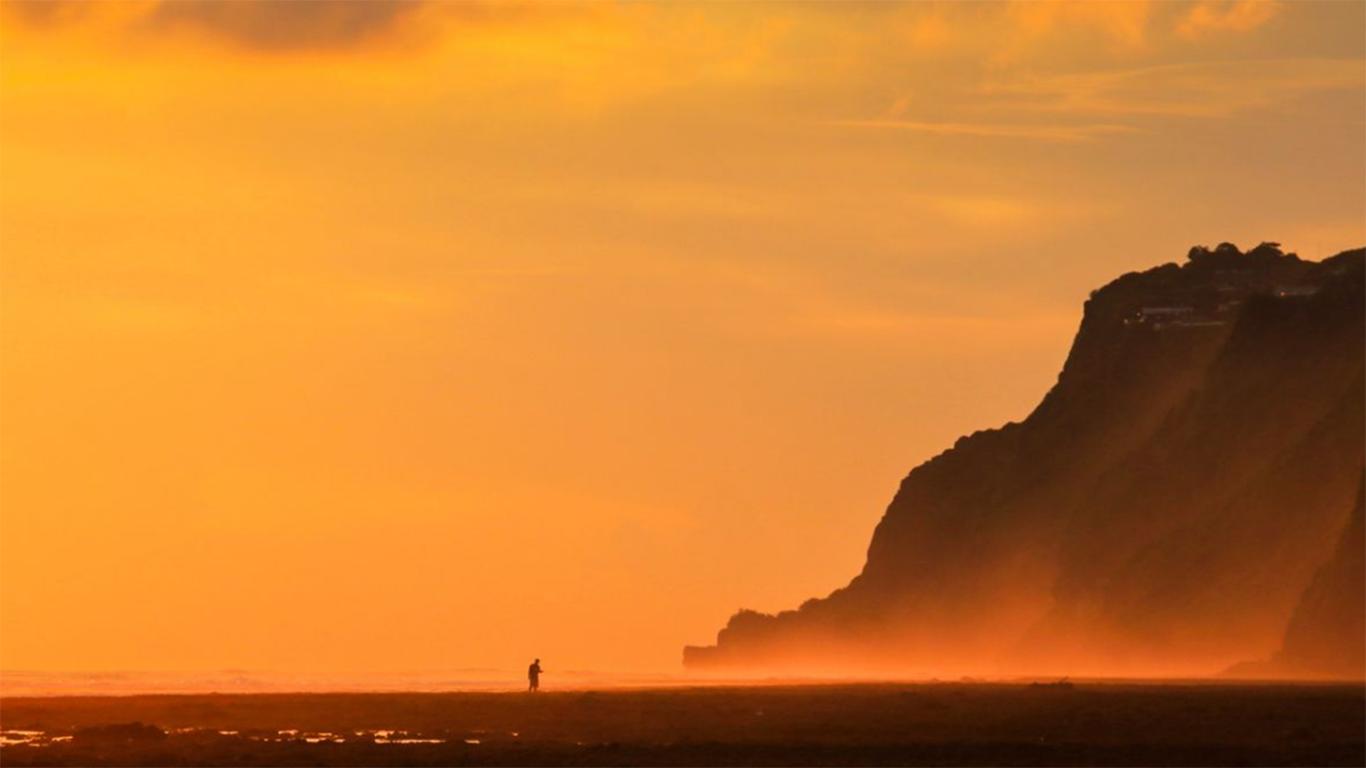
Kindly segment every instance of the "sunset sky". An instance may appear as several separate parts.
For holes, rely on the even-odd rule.
[[[11,670],[292,670],[336,675],[483,667],[516,670],[538,655],[548,671],[678,671],[682,644],[707,642],[737,607],[781,610],[842,585],[859,570],[872,529],[905,473],[964,434],[1024,417],[1056,378],[1089,291],[1124,272],[1182,258],[1191,244],[1275,242],[1315,260],[1366,242],[1366,6],[1361,3],[519,4],[185,2],[0,3],[0,668]]]

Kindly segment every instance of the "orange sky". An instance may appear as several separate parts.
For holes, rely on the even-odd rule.
[[[858,571],[871,530],[904,473],[965,433],[1025,416],[1056,377],[1088,291],[1123,272],[1180,258],[1192,243],[1277,241],[1312,259],[1366,243],[1366,6],[1356,3],[398,5],[210,2],[0,5],[0,668],[56,671],[261,669],[340,674],[522,665],[539,655],[548,669],[677,670],[682,644],[707,642],[735,608],[782,609],[841,585]]]

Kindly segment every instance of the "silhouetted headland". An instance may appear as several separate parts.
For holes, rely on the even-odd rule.
[[[966,436],[907,475],[874,533],[863,570],[847,586],[777,616],[742,610],[719,632],[715,646],[685,648],[689,668],[893,672],[913,674],[1076,674],[1138,676],[1242,675],[1295,678],[1366,676],[1362,551],[1364,321],[1362,249],[1310,263],[1267,242],[1245,253],[1227,242],[1215,248],[1192,247],[1185,262],[1125,275],[1092,293],[1059,380],[1026,420]]]

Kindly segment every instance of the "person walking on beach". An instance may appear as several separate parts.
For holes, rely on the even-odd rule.
[[[528,668],[529,692],[536,692],[539,688],[539,678],[542,671],[538,657]]]

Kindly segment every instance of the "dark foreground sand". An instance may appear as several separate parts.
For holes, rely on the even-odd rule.
[[[5,698],[0,701],[0,723],[11,740],[29,738],[41,744],[0,746],[0,762],[7,766],[42,765],[1098,765],[1366,765],[1366,690],[1360,685],[1161,685],[1082,683],[1072,686],[1013,684],[957,683],[746,687],[523,693],[168,695],[119,697]],[[138,721],[159,727],[166,735],[150,729],[79,729]]]

